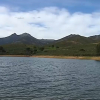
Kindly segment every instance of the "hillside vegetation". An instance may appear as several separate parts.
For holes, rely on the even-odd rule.
[[[11,55],[56,55],[60,56],[58,55],[73,56],[95,56],[97,55],[96,48],[97,44],[74,44],[76,45],[69,43],[69,46],[68,43],[66,47],[65,44],[63,46],[59,46],[62,44],[58,45],[59,44],[45,46],[41,47],[41,46],[28,45],[22,44],[16,44],[4,45],[2,46],[4,50],[3,52],[2,50],[0,54]]]

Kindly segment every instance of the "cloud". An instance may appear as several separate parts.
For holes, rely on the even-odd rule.
[[[1,6],[0,7],[0,13],[4,13],[9,11],[10,10],[5,7]]]
[[[63,8],[62,9],[55,7],[46,7],[41,9],[29,11],[27,12],[21,12],[12,11],[12,10],[5,7],[0,7],[0,37],[4,37],[16,32],[18,34],[20,34],[26,32],[30,33],[33,36],[40,39],[40,38],[57,39],[61,38],[70,34],[78,34],[86,36],[90,36],[92,35],[99,34],[100,32],[100,12],[87,13],[83,13],[79,12],[71,13],[67,10]]]

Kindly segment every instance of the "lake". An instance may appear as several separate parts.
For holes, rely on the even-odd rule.
[[[86,99],[100,99],[100,63],[99,61],[87,60],[83,60],[65,59],[61,59],[45,58],[41,58],[21,57],[0,57],[0,100],[66,100],[71,99],[75,100]]]

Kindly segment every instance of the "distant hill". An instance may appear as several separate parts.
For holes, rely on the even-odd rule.
[[[85,44],[96,43],[100,42],[100,35],[98,35],[87,37],[82,36],[74,34],[72,34],[63,38],[62,38],[58,40],[46,39],[37,39],[29,34],[30,33],[24,33],[20,35],[18,35],[15,33],[9,36],[4,38],[0,38],[0,45],[13,44],[17,44],[15,43],[21,44],[19,43],[23,44],[38,45],[49,45],[51,43],[55,45],[61,46],[74,45]]]
[[[89,39],[91,39],[95,41],[96,42],[100,42],[100,35],[93,35],[95,36],[90,36]]]
[[[26,33],[20,34],[22,35],[18,35],[15,33],[9,36],[4,38],[0,38],[0,45],[11,44],[19,43],[26,44],[40,45],[45,45],[53,41],[55,40],[50,41],[52,40],[47,40],[37,39],[30,35],[31,34]]]
[[[55,45],[61,46],[74,45],[87,44],[96,43],[100,42],[100,35],[93,36],[87,37],[82,36],[74,34],[72,34],[70,35],[60,39],[55,42]]]

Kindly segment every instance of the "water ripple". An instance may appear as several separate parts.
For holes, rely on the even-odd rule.
[[[95,61],[89,60],[81,60],[61,59],[57,59],[35,58],[31,58],[25,57],[27,58],[21,57],[0,57],[0,100],[64,100],[71,99],[75,100],[80,99],[100,99],[100,80],[99,82],[100,76],[100,63]]]

